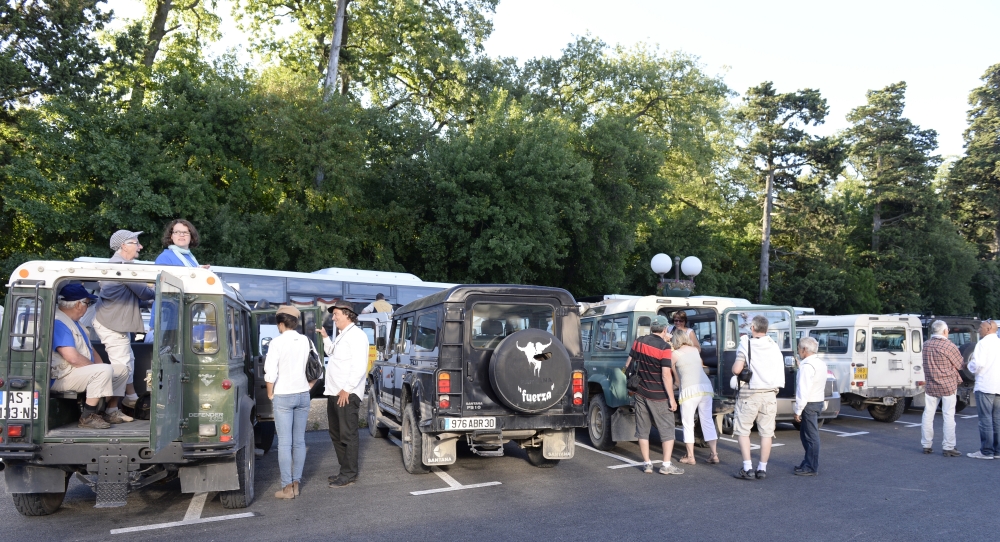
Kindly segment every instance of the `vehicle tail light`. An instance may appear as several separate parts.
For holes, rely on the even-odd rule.
[[[5,382],[3,378],[0,378],[0,387],[2,387],[3,386]]]
[[[446,409],[450,407],[450,397],[447,395],[442,395],[439,399],[439,408],[444,409]]]
[[[221,384],[223,389],[227,390],[231,389],[232,385],[232,381],[228,379],[224,379]]]
[[[224,434],[229,434],[231,431],[231,426],[228,424],[222,424],[221,428],[221,432]]]
[[[450,373],[442,372],[438,374],[438,393],[444,394],[451,393],[451,378]]]
[[[864,386],[864,382],[859,381],[858,383],[857,381],[857,387],[862,387]]]
[[[582,371],[573,371],[572,377],[573,405],[582,405],[583,403],[584,376]]]
[[[223,442],[230,442],[232,437],[228,435],[225,435],[220,437],[220,441]]]
[[[24,426],[19,424],[15,424],[13,425],[9,425],[7,429],[7,436],[11,438],[20,438],[24,436],[24,431],[23,433]]]
[[[918,386],[923,386],[927,383],[924,381],[917,381],[916,384]]]

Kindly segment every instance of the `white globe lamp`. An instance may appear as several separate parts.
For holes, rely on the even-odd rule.
[[[657,253],[652,259],[650,264],[652,271],[660,276],[661,282],[664,278],[664,275],[669,272],[673,264],[670,257],[666,254],[662,253]]]
[[[702,270],[702,263],[699,258],[690,255],[683,260],[680,267],[683,274],[692,278],[698,275]]]

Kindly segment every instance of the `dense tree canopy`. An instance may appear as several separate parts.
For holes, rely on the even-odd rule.
[[[657,279],[647,265],[656,252],[703,259],[696,292],[812,307],[825,314],[879,311],[1000,314],[1000,64],[989,68],[972,94],[965,154],[948,169],[935,154],[936,133],[916,127],[904,114],[905,82],[874,90],[849,116],[851,129],[827,138],[810,133],[829,113],[820,89],[780,90],[769,82],[749,89],[741,99],[692,55],[647,46],[613,47],[590,35],[577,38],[559,55],[514,61],[483,54],[497,0],[349,0],[336,94],[325,99],[322,84],[331,49],[336,1],[240,0],[235,11],[266,60],[259,66],[243,66],[233,57],[207,58],[206,45],[219,36],[215,2],[150,1],[145,19],[106,31],[113,16],[96,0],[11,0],[0,5],[0,277],[26,259],[109,255],[108,236],[119,227],[145,231],[146,257],[155,256],[160,229],[172,218],[188,218],[201,230],[200,262],[305,271],[337,266],[414,272],[426,280],[541,284],[565,287],[578,296],[651,292]]]

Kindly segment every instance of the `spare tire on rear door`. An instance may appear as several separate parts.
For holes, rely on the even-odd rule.
[[[489,370],[490,380],[493,388],[502,403],[518,412],[529,413],[541,412],[559,403],[565,395],[569,387],[571,378],[571,365],[569,355],[562,343],[548,332],[536,329],[526,329],[509,335],[495,348],[490,361]]]

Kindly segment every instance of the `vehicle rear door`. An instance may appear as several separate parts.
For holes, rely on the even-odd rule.
[[[910,357],[909,330],[905,322],[871,322],[871,349],[869,357],[868,385],[876,388],[891,387],[911,387],[912,374]]]
[[[180,437],[183,408],[183,388],[181,381],[183,370],[183,301],[184,292],[181,280],[166,272],[161,272],[157,278],[155,292],[155,311],[154,350],[151,363],[152,375],[150,394],[152,410],[150,417],[150,445],[155,454]]]
[[[759,315],[765,316],[772,324],[782,322],[781,327],[787,330],[790,337],[797,337],[794,318],[795,313],[793,308],[784,306],[767,306],[755,305],[751,307],[733,307],[722,311],[718,345],[721,350],[716,392],[721,396],[734,397],[737,389],[732,386],[732,368],[735,361],[741,335],[751,336],[750,325],[753,317]],[[778,397],[794,397],[796,380],[795,344],[784,345],[779,343],[785,370],[785,387],[779,390]]]

